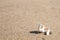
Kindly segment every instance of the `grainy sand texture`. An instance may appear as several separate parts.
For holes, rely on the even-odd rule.
[[[50,40],[60,40],[60,0],[0,0],[0,40],[43,40],[41,39]],[[38,24],[41,23],[47,27],[51,28],[52,34],[48,36],[43,34],[44,33],[35,34],[37,33],[29,33],[32,31],[37,31],[38,29]]]

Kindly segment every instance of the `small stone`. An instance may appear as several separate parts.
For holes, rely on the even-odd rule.
[[[42,40],[45,40],[43,37]]]

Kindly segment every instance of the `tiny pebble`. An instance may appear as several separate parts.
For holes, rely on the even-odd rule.
[[[45,40],[43,37],[42,40]]]

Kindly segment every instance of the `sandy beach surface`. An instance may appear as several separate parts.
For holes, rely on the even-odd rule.
[[[43,37],[45,40],[60,40],[60,0],[0,0],[0,40],[42,40]],[[43,34],[44,33],[41,33],[37,34],[33,32],[34,33],[29,33],[32,31],[38,31],[38,24],[41,23],[47,27],[49,27],[51,29],[52,33],[52,34],[48,36]]]

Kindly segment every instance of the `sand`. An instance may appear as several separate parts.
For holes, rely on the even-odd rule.
[[[48,40],[60,40],[60,0],[0,0],[0,40],[41,40],[43,39]],[[32,31],[38,31],[38,25],[39,23],[44,24],[42,25],[46,25],[45,26],[50,28],[52,32],[52,34],[48,36],[43,34],[43,33],[36,34],[34,33],[29,33]]]

